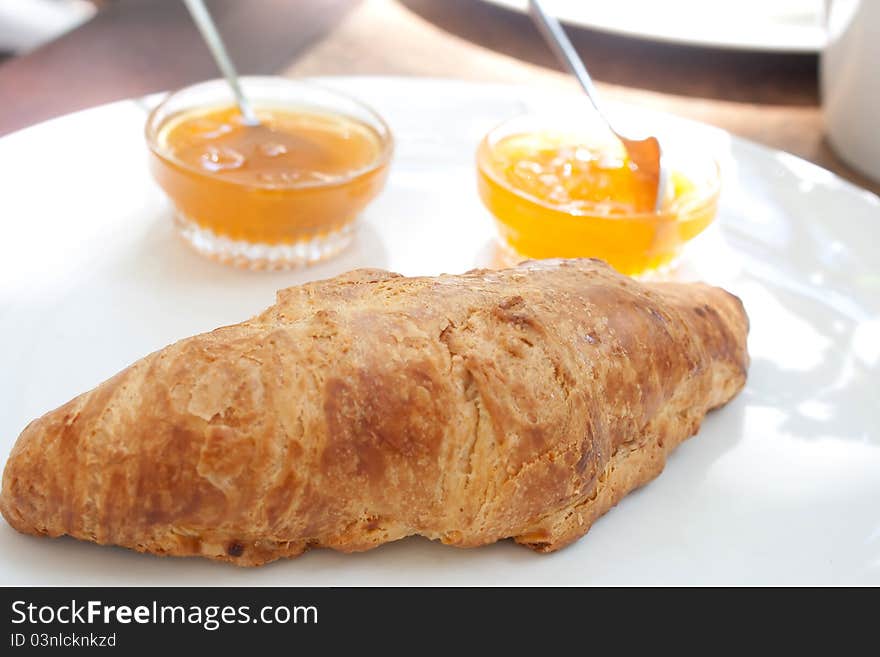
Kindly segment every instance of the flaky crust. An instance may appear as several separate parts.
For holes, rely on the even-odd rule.
[[[180,341],[146,357],[89,392],[32,422],[19,437],[4,470],[0,511],[15,529],[32,534],[63,535],[160,554],[203,556],[253,566],[319,546],[345,551],[364,550],[413,534],[461,547],[484,545],[508,537],[539,551],[553,551],[577,539],[624,495],[660,474],[669,451],[697,431],[705,412],[730,400],[746,382],[748,320],[739,300],[723,290],[700,284],[641,284],[594,260],[529,262],[505,271],[474,271],[458,276],[407,278],[379,270],[358,270],[333,279],[279,291],[277,303],[252,320]]]

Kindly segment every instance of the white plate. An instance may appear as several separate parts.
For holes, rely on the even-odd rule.
[[[786,52],[817,53],[823,48],[826,38],[824,23],[824,4],[822,0],[546,0],[547,10],[568,24],[639,38],[683,44],[729,49]],[[482,0],[512,10],[525,11],[528,0]]]
[[[473,550],[459,550],[414,538],[354,556],[321,551],[251,571],[196,559],[166,559],[64,539],[50,540],[20,535],[0,521],[0,584],[275,584],[308,585],[421,584],[750,583],[880,583],[880,410],[880,274],[878,270],[879,199],[800,159],[747,143],[707,127],[650,113],[641,120],[663,131],[682,131],[722,154],[725,184],[719,221],[688,252],[681,272],[723,285],[742,297],[752,320],[750,347],[753,360],[747,387],[731,404],[708,417],[699,435],[675,451],[663,475],[603,517],[583,540],[553,555],[539,555],[508,542]],[[0,451],[5,456],[26,422],[89,388],[145,354],[178,338],[244,319],[272,303],[275,289],[361,266],[384,267],[407,274],[457,273],[488,261],[494,231],[475,191],[474,151],[480,137],[494,124],[537,103],[571,102],[513,87],[411,79],[366,78],[328,81],[370,102],[388,119],[399,143],[387,191],[367,211],[358,242],[337,260],[296,273],[246,273],[214,264],[190,252],[172,231],[168,205],[148,175],[142,134],[144,104],[121,102],[54,120],[0,140],[0,214],[4,231],[0,246]]]

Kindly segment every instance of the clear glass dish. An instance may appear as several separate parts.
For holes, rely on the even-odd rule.
[[[719,165],[711,155],[673,135],[659,135],[664,151],[665,161],[673,175],[674,195],[661,212],[641,212],[599,211],[589,206],[556,203],[512,182],[511,176],[500,170],[499,146],[506,138],[522,135],[549,135],[555,140],[580,144],[620,156],[621,145],[602,127],[581,116],[542,114],[518,116],[501,124],[486,135],[477,149],[478,189],[483,202],[494,218],[501,243],[509,255],[509,262],[528,258],[591,257],[605,260],[621,272],[632,275],[640,275],[667,268],[677,259],[683,246],[706,228],[714,219],[717,211],[721,180]]]
[[[301,140],[304,152],[311,147],[325,159],[327,154],[317,150],[316,138],[336,140],[319,145],[335,157],[348,157],[346,143],[357,136],[362,157],[348,169],[338,167],[331,173],[316,171],[267,172],[265,176],[247,169],[258,165],[243,155],[234,172],[223,166],[229,150],[222,143],[231,129],[247,129],[236,123],[233,97],[225,81],[214,80],[187,87],[169,95],[150,113],[145,130],[152,174],[174,205],[176,226],[184,239],[199,252],[214,259],[252,269],[281,269],[300,266],[334,256],[351,242],[358,216],[384,186],[393,149],[393,139],[387,124],[374,110],[351,97],[311,83],[275,77],[243,77],[241,86],[270,135],[281,126],[319,126]],[[221,122],[227,108],[235,117]],[[275,148],[271,142],[259,147]]]

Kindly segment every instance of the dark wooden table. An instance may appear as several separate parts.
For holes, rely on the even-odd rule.
[[[118,0],[107,5],[91,21],[32,53],[0,63],[0,135],[61,114],[120,99],[178,87],[203,79],[218,77],[218,71],[181,0]],[[272,73],[281,70],[333,30],[359,0],[208,0],[208,4],[241,73]]]
[[[563,75],[527,17],[477,0],[209,0],[209,5],[242,73],[281,73],[289,75],[370,74],[418,75],[526,83],[538,88],[574,88],[573,81]],[[653,43],[581,29],[571,29],[572,39],[606,96],[715,124],[737,135],[805,157],[877,193],[880,186],[855,173],[837,158],[825,142],[819,100],[816,56],[737,52]],[[92,21],[35,52],[0,64],[0,135],[55,116],[105,102],[183,85],[218,74],[180,0],[119,0],[101,11]]]

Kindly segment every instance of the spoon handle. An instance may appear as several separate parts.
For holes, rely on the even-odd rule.
[[[183,0],[187,7],[198,29],[209,48],[219,68],[226,79],[233,93],[237,104],[247,124],[252,125],[258,125],[259,121],[247,99],[244,95],[240,86],[237,73],[214,22],[202,0]]]
[[[529,13],[544,38],[561,63],[565,64],[578,81],[594,107],[599,114],[604,116],[599,101],[599,95],[588,72],[557,19],[551,15],[547,13],[540,0],[529,0]]]
[[[552,51],[576,78],[595,110],[611,131],[622,143],[629,157],[640,168],[655,175],[657,179],[657,190],[653,207],[658,213],[663,209],[668,191],[668,172],[663,164],[661,147],[656,137],[637,139],[627,137],[616,129],[603,110],[599,101],[600,97],[587,70],[557,19],[546,12],[541,0],[529,0],[528,7],[531,17]]]

